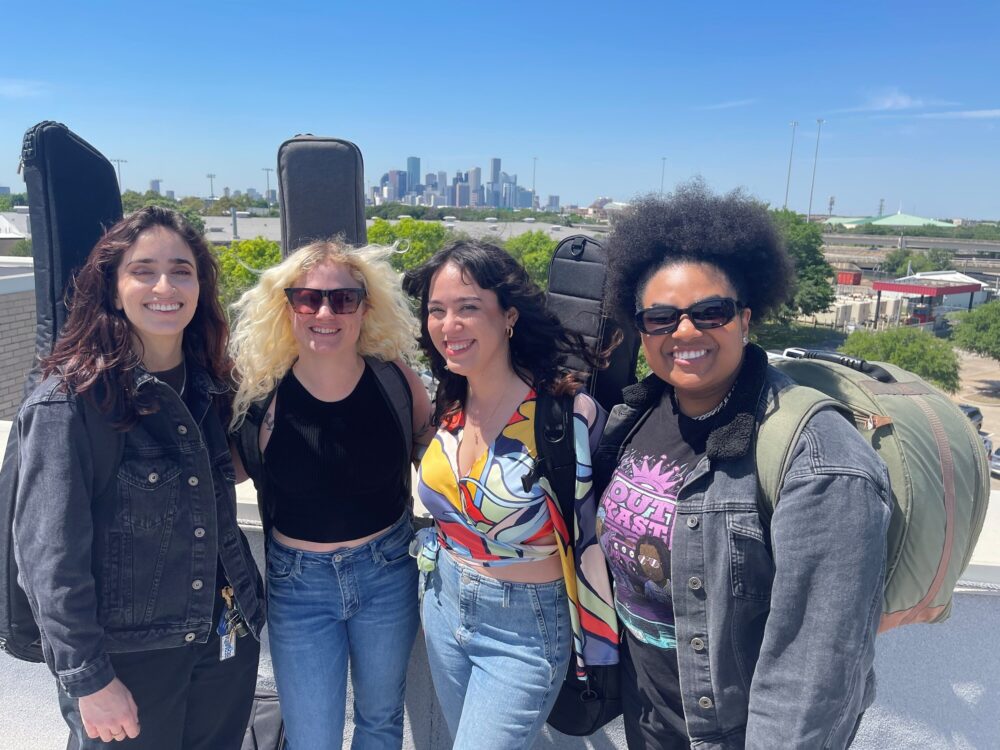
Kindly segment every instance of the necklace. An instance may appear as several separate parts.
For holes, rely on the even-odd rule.
[[[178,397],[183,397],[186,386],[187,371],[186,368],[186,360],[182,360],[183,374],[181,386],[178,392]]]
[[[734,385],[718,405],[707,412],[696,416],[686,417],[695,421],[704,421],[718,414],[728,403],[735,387],[735,383]],[[683,415],[677,402],[675,392],[672,390],[670,394],[671,401],[675,411],[676,412]]]
[[[476,451],[477,455],[481,447],[485,445],[485,439],[483,435],[483,425],[489,425],[495,415],[509,393],[505,390],[497,400],[494,406],[488,415],[485,420],[478,420],[478,423],[473,425],[470,420],[471,412],[466,408],[466,427],[472,426],[476,429],[472,429],[473,444]]]

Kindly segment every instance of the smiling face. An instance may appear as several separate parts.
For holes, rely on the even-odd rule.
[[[650,367],[656,375],[673,386],[682,409],[691,417],[706,412],[718,405],[732,387],[742,362],[744,346],[742,339],[747,330],[751,313],[749,309],[741,309],[733,320],[719,328],[698,330],[687,315],[682,316],[677,329],[672,334],[658,335],[641,334],[643,348]],[[738,294],[726,276],[715,266],[702,263],[683,262],[660,268],[641,289],[639,304],[644,309],[660,304],[685,308],[698,301],[713,297],[738,298]]]
[[[293,334],[298,344],[299,355],[356,353],[364,314],[368,305],[364,300],[354,313],[337,314],[331,310],[329,300],[325,297],[317,314],[303,314],[294,312],[289,305],[288,311],[291,321]],[[313,268],[297,280],[293,286],[320,289],[364,288],[364,284],[353,276],[349,267],[340,263],[324,263]]]
[[[487,374],[498,374],[511,367],[507,330],[517,319],[517,309],[503,310],[495,292],[480,287],[472,277],[453,263],[447,263],[431,279],[427,309],[427,328],[434,346],[445,360],[447,368],[453,373],[467,378]]]
[[[123,253],[117,271],[116,309],[122,310],[140,344],[144,363],[153,370],[179,365],[184,330],[195,315],[200,291],[195,260],[192,250],[175,231],[157,226],[141,232],[128,250]]]

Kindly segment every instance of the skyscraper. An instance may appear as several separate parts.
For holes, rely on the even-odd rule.
[[[407,158],[407,186],[410,191],[415,190],[420,181],[420,169],[421,161],[419,157],[412,156]]]
[[[482,170],[478,167],[473,167],[468,170],[469,196],[470,205],[474,206],[478,206],[482,204],[482,195],[481,184]]]
[[[500,181],[501,165],[501,158],[491,158],[490,163],[490,182],[498,185]]]
[[[161,194],[161,179],[151,179],[149,185],[149,190],[157,195]]]

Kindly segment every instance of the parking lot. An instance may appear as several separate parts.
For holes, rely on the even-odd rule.
[[[955,401],[965,404],[972,404],[980,408],[983,416],[982,432],[990,436],[995,450],[1000,449],[1000,363],[993,359],[959,351],[961,369],[959,393],[954,394]],[[992,490],[1000,490],[1000,477],[992,476],[991,484]]]

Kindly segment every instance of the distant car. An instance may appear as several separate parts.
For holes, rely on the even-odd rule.
[[[554,225],[550,226],[550,231],[561,231],[562,227],[558,225]]]
[[[993,442],[989,435],[980,431],[979,434],[980,437],[983,442],[987,457],[991,458],[994,452],[993,449]]]
[[[959,404],[959,407],[966,416],[970,419],[977,430],[982,430],[983,415],[979,407],[968,404]]]
[[[991,474],[995,476],[1000,477],[1000,447],[992,454],[990,461],[990,470]]]

